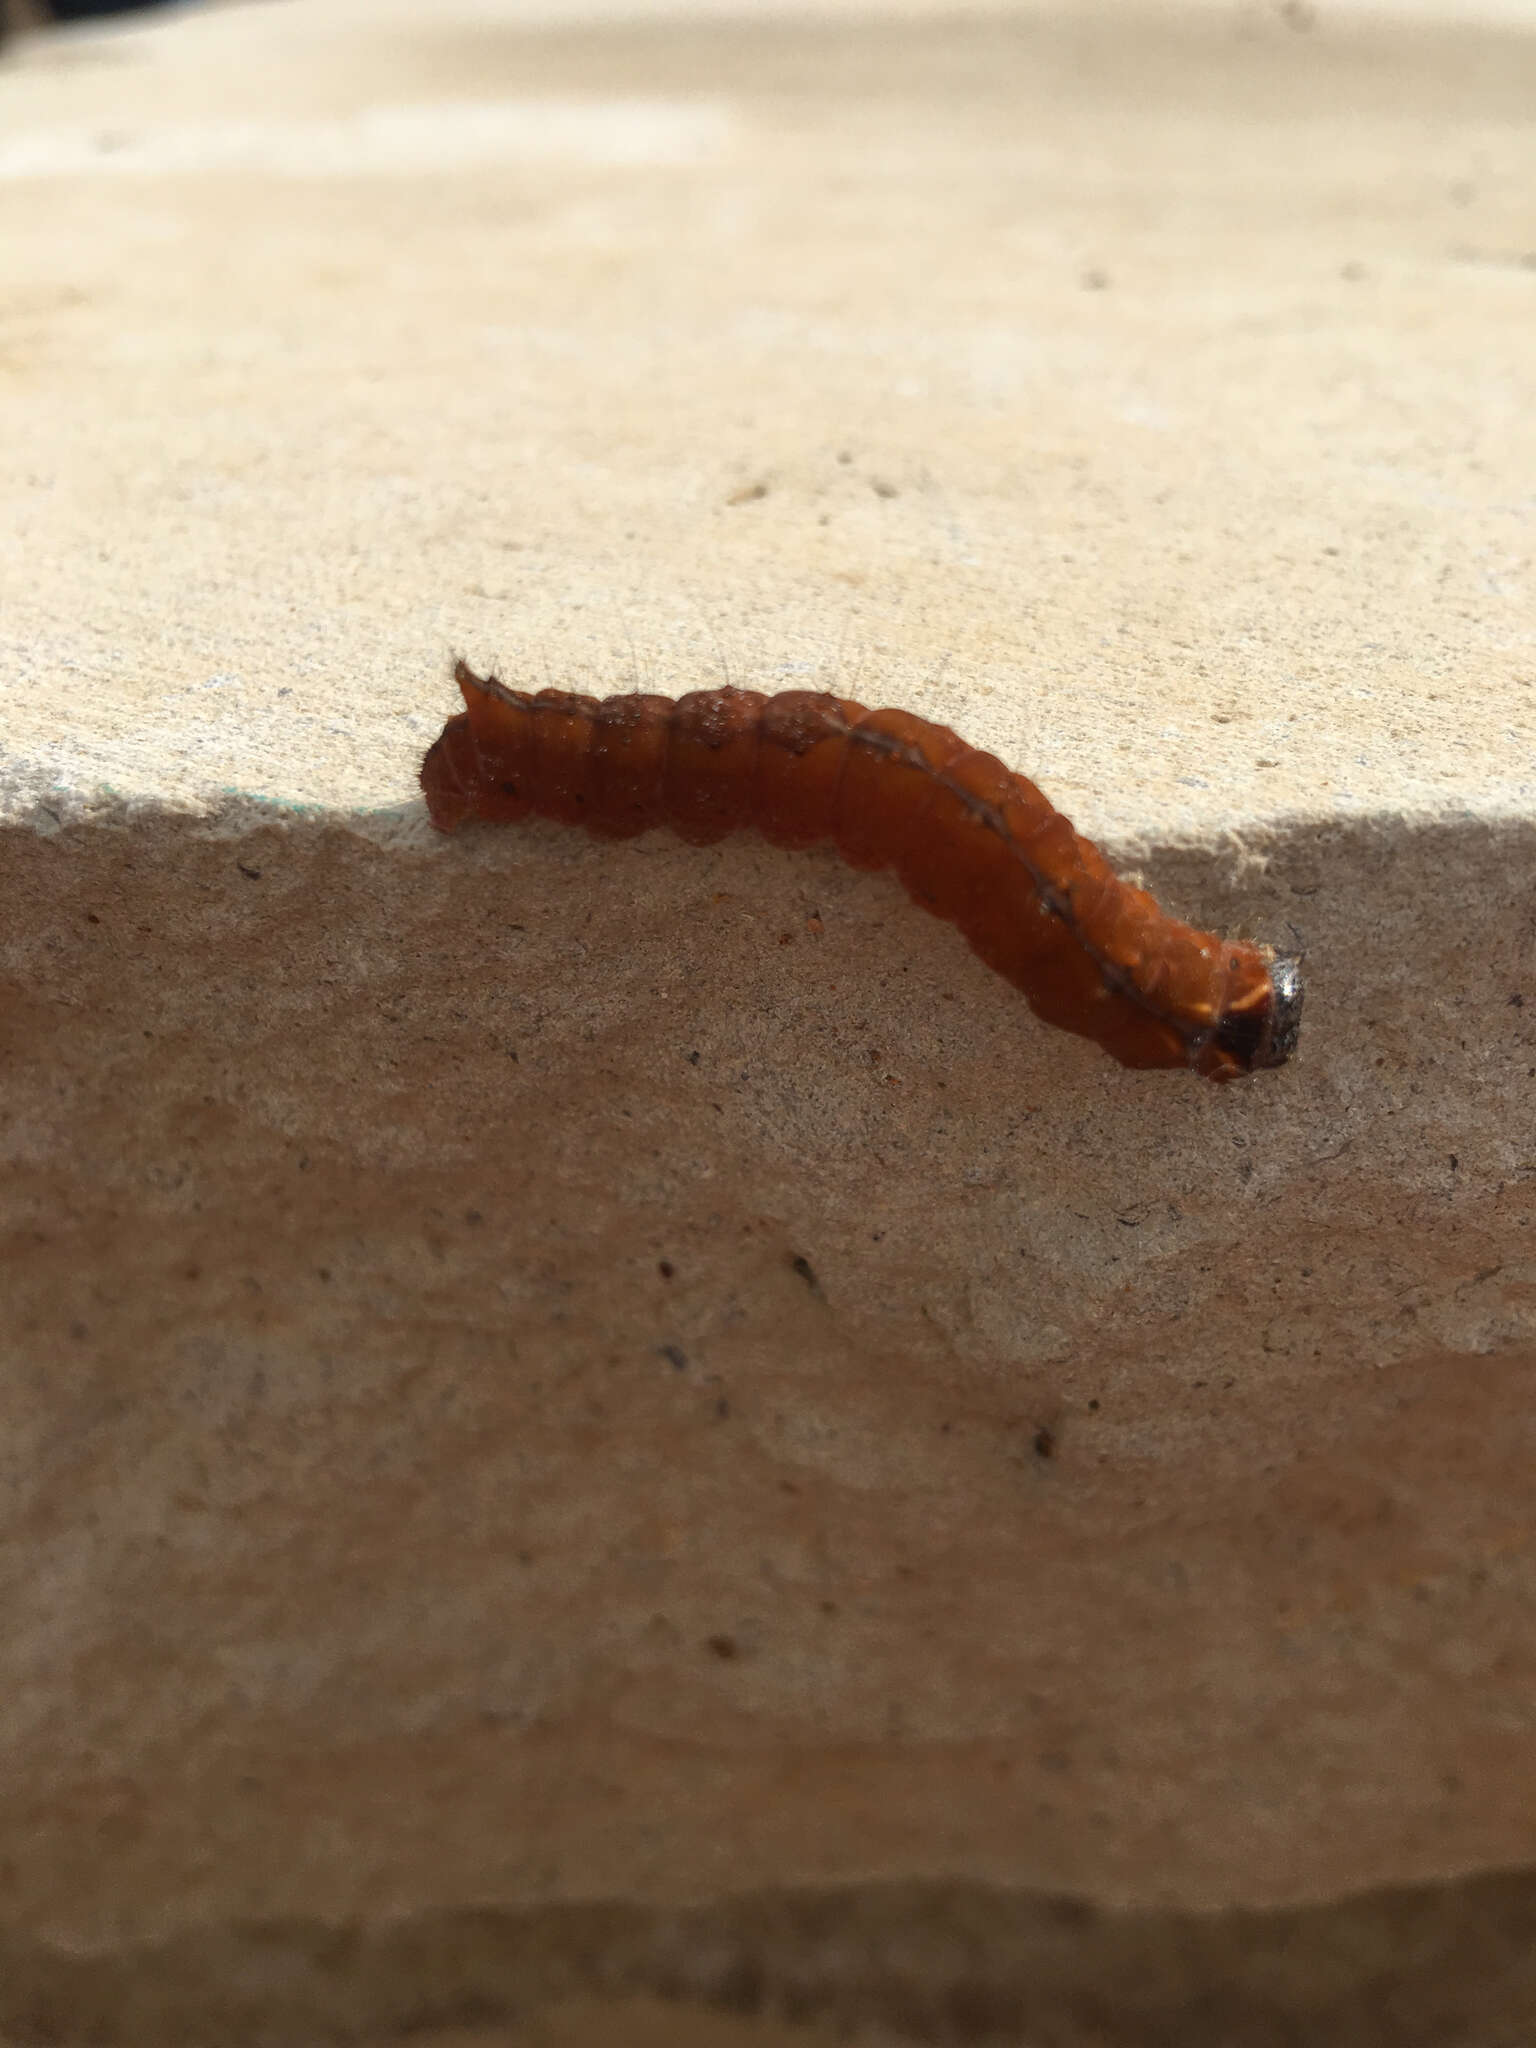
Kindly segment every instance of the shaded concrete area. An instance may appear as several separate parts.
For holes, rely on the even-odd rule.
[[[183,2043],[401,2039],[448,2048],[576,2048],[603,2039],[623,2048],[786,2048],[794,2041],[981,2043],[1129,2044],[1129,2048],[1280,2048],[1300,2040],[1335,2048],[1522,2048],[1536,2004],[1536,1886],[1525,1876],[1361,1897],[1342,1906],[1259,1915],[1105,1914],[1082,1904],[955,1885],[744,1897],[689,1911],[660,1913],[629,1906],[548,1907],[522,1915],[482,1911],[356,1929],[281,1922],[185,1937],[147,1952],[87,1961],[6,1949],[5,2010],[33,2037]]]
[[[667,1896],[933,1869],[1129,1902],[1276,1903],[1520,1859],[1532,1776],[1529,1183],[1502,1106],[1530,1069],[1511,953],[1470,965],[1460,931],[1423,925],[1405,966],[1399,878],[1368,834],[1326,849],[1344,902],[1313,908],[1318,973],[1337,993],[1305,1066],[1235,1090],[1127,1073],[1037,1025],[944,927],[914,917],[888,880],[754,846],[603,848],[554,829],[469,839],[461,857],[422,858],[304,827],[221,840],[148,822],[11,842],[8,1040],[9,1785],[12,1912],[39,1933],[94,1944],[199,1918],[412,1910],[449,1899]],[[1450,900],[1471,901],[1532,860],[1528,834],[1440,841]],[[1477,1106],[1453,1082],[1466,1067],[1489,1078]]]

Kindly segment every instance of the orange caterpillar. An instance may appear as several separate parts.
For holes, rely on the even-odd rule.
[[[770,697],[731,688],[698,691],[676,700],[635,693],[600,699],[560,691],[518,692],[457,663],[455,673],[468,709],[450,719],[424,760],[420,778],[433,824],[447,832],[469,819],[514,823],[536,815],[622,839],[661,826],[698,845],[750,827],[778,847],[801,848],[829,840],[855,868],[893,868],[915,903],[955,924],[981,958],[1018,988],[1043,1020],[1093,1040],[1127,1067],[1186,1067],[1219,1082],[1284,1063],[1295,1047],[1303,995],[1298,962],[1244,942],[1224,940],[1169,917],[1148,893],[1118,879],[1094,845],[1077,834],[1034,785],[943,727],[901,710],[871,710],[830,695],[795,690]]]

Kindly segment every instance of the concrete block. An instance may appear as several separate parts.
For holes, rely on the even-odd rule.
[[[630,15],[314,0],[11,40],[0,68],[0,691],[0,1557],[0,2027],[19,2039],[300,2041],[484,2024],[642,2041],[672,2000],[765,2015],[696,2020],[703,2043],[830,2023],[884,2040],[1515,2043],[1531,2036],[1536,1791],[1533,807],[1531,39],[1516,28],[1248,7]],[[1128,1071],[1049,1029],[889,879],[752,842],[599,844],[553,827],[432,835],[414,785],[459,653],[514,680],[596,690],[819,687],[940,717],[1020,767],[1182,916],[1305,953],[1309,1010],[1294,1064],[1230,1088]]]

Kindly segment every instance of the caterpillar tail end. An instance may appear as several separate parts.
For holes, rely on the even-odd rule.
[[[437,830],[449,833],[476,814],[475,786],[469,759],[473,747],[467,714],[458,714],[447,722],[443,732],[428,750],[419,775],[419,784],[426,799],[430,821]]]

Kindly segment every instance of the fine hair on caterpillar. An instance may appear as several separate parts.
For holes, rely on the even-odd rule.
[[[471,820],[510,824],[538,816],[618,839],[662,827],[699,846],[750,828],[778,847],[805,848],[828,841],[855,868],[892,868],[915,903],[956,925],[979,956],[1021,991],[1043,1020],[1093,1040],[1127,1067],[1183,1067],[1220,1082],[1285,1063],[1296,1045],[1303,997],[1299,961],[1189,926],[1165,913],[1148,892],[1122,880],[1030,781],[941,726],[902,709],[872,710],[832,694],[794,690],[770,696],[726,686],[673,699],[635,691],[602,699],[561,690],[517,691],[458,662],[454,673],[466,703],[427,752],[420,778],[433,824],[445,832]]]

